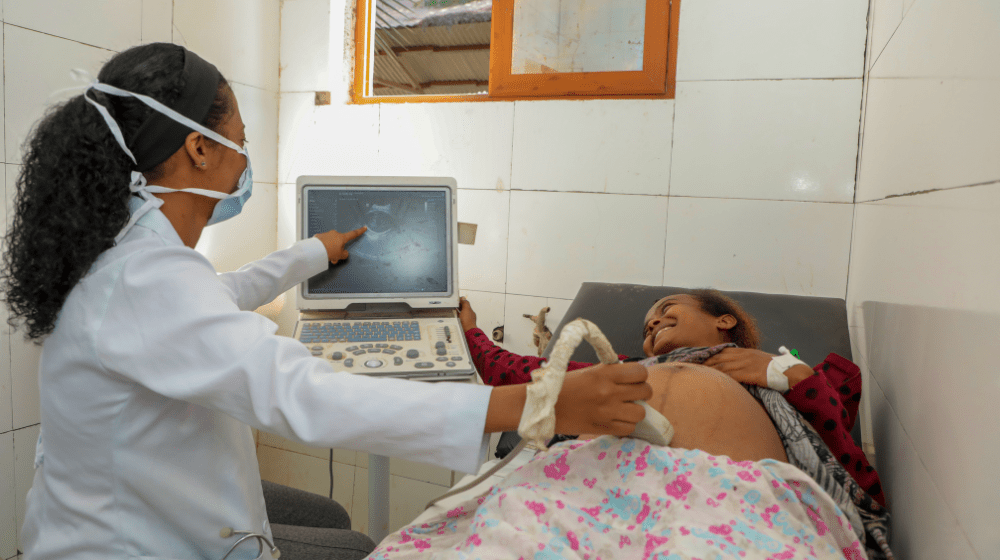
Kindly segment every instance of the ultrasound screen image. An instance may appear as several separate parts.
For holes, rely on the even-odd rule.
[[[367,225],[368,231],[348,245],[349,257],[308,280],[306,288],[309,295],[334,294],[381,294],[448,293],[448,193],[438,190],[354,190],[307,188],[305,192],[307,215],[307,237],[333,229],[343,233]]]

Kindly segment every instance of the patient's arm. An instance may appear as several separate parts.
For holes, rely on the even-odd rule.
[[[682,363],[667,363],[649,367],[649,382],[653,389],[653,397],[647,402],[664,415],[674,427],[675,433],[670,446],[689,449],[699,449],[715,455],[725,455],[736,461],[750,460],[755,461],[769,458],[787,462],[787,457],[776,430],[765,410],[740,384],[725,374],[705,366]]]

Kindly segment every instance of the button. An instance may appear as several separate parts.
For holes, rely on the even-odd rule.
[[[361,343],[360,348],[364,349],[373,348],[373,344],[362,344]]]
[[[444,348],[439,348],[436,353],[440,356],[444,356],[448,353],[446,349]]]
[[[403,348],[402,346],[396,345],[392,345],[389,347],[393,350],[402,350]]]
[[[322,351],[324,347],[320,346],[313,346],[312,345],[311,350],[316,351]]]
[[[399,366],[403,364],[403,359],[400,357],[395,357],[393,360],[394,365]]]
[[[344,356],[342,352],[335,352],[330,355],[330,359],[337,361],[341,360]]]
[[[447,362],[449,358],[445,357],[438,357],[436,360],[436,361],[441,362]]]
[[[365,366],[369,368],[377,368],[383,366],[384,364],[385,363],[380,360],[376,359],[372,359],[365,362]]]
[[[388,348],[389,346],[389,345],[384,343],[380,343],[375,345],[376,348]]]
[[[347,358],[344,362],[344,366],[348,368],[352,368],[354,366],[354,362],[353,358]]]
[[[421,369],[433,368],[434,364],[430,362],[417,362],[415,365],[416,368]]]
[[[366,351],[364,350],[357,350],[351,353],[354,355],[361,355],[366,354]]]
[[[407,351],[406,356],[407,358],[414,359],[418,357],[419,353],[416,349],[412,349]]]
[[[396,351],[395,350],[387,349],[387,348],[382,350],[382,353],[391,355],[396,353]]]
[[[371,348],[367,350],[367,353],[379,353],[382,351],[379,349],[375,348]]]
[[[315,350],[310,353],[314,356],[322,356],[322,350],[318,350],[318,351]]]
[[[464,359],[460,356],[452,356],[451,359],[453,361],[461,361]]]
[[[457,365],[453,362],[450,362],[450,361],[446,363],[446,366],[450,367],[454,367]]]
[[[442,341],[437,341],[439,342],[435,343],[435,348],[443,348],[445,347],[445,343]]]

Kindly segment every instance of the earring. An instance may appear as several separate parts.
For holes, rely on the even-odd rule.
[[[200,167],[204,167],[206,166],[206,162],[202,161],[200,165],[202,166]]]

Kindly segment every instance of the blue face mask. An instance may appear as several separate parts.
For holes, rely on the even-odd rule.
[[[230,140],[182,115],[148,96],[127,91],[95,81],[87,87],[112,95],[135,98],[157,111],[219,143],[244,155],[247,163],[235,191],[229,194],[221,192],[197,188],[175,189],[147,184],[144,176],[139,172],[133,171],[131,177],[130,190],[140,195],[145,201],[132,215],[129,221],[116,238],[116,243],[122,239],[127,231],[148,211],[163,204],[163,200],[151,195],[155,193],[188,192],[219,199],[206,225],[210,226],[222,222],[238,215],[252,195],[252,170],[247,149],[239,146]],[[100,112],[120,146],[135,163],[135,157],[127,147],[120,129],[105,107],[84,94],[85,99]]]

